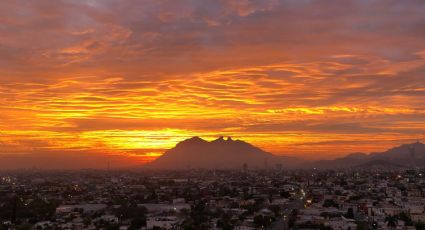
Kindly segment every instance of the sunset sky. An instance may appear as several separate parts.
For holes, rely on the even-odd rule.
[[[322,159],[339,157],[353,152],[381,151],[402,143],[409,143],[425,137],[425,1],[421,0],[203,0],[43,0],[33,1],[3,0],[0,4],[0,155],[11,157],[26,156],[47,158],[51,156],[90,156],[92,161],[112,155],[125,158],[125,162],[141,163],[150,161],[186,138],[197,136],[210,140],[222,135],[244,140],[275,154],[296,156],[307,159]]]

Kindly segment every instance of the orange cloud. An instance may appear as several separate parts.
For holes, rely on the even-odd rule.
[[[229,135],[246,140],[277,154],[289,154],[307,158],[329,158],[359,151],[375,151],[420,138],[425,127],[425,108],[423,101],[425,94],[425,66],[423,22],[425,15],[420,2],[370,2],[346,0],[339,4],[310,1],[207,1],[146,1],[143,5],[130,1],[69,1],[0,2],[0,94],[0,154],[64,154],[76,151],[80,153],[134,157],[139,162],[148,162],[179,141],[194,135],[212,138],[218,135]]]

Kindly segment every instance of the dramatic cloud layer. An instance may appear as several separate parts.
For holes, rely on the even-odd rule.
[[[42,1],[1,1],[0,7],[0,154],[19,156],[23,154],[56,155],[123,155],[130,162],[149,162],[177,142],[194,135],[210,139],[220,135],[229,135],[246,140],[277,154],[290,154],[312,159],[333,157],[353,152],[382,150],[390,146],[424,137],[425,125],[425,2],[421,0],[342,0],[337,3],[323,0],[217,0],[189,0],[183,1],[161,0],[136,0]]]

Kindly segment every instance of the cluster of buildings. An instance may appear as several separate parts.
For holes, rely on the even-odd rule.
[[[34,171],[0,172],[0,229],[233,229],[237,230],[254,229],[425,229],[425,171],[419,169],[413,170],[357,170],[335,171],[305,170],[250,170],[245,169],[241,171],[212,170],[162,171],[116,171],[40,172]]]

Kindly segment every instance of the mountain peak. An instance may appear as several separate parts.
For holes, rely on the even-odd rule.
[[[230,137],[225,138],[221,136],[217,139],[210,142],[204,140],[198,137],[193,137],[177,144],[176,147],[167,151],[160,157],[150,164],[154,167],[161,168],[179,169],[188,167],[201,168],[232,168],[234,169],[242,167],[243,164],[247,164],[249,167],[256,168],[264,168],[264,162],[266,161],[270,162],[270,164],[285,163],[283,158],[273,155],[245,142],[238,140],[234,140]]]
[[[224,136],[221,136],[219,137],[215,140],[211,142],[216,142],[231,141],[229,142],[234,141],[231,136],[228,136],[225,140]]]
[[[221,136],[215,140],[214,140],[210,143],[221,143],[225,142],[224,138],[225,137]]]
[[[194,136],[194,137],[187,139],[187,141],[203,141],[201,142],[206,141],[198,136]]]
[[[188,144],[198,144],[207,143],[207,141],[197,136],[193,136],[195,137],[190,138],[178,143],[177,145]]]
[[[425,153],[425,145],[422,143],[418,141],[417,142],[408,144],[404,144],[397,147],[395,147],[386,151],[385,153],[389,154],[398,155],[403,155],[410,154],[414,152],[419,153]]]

